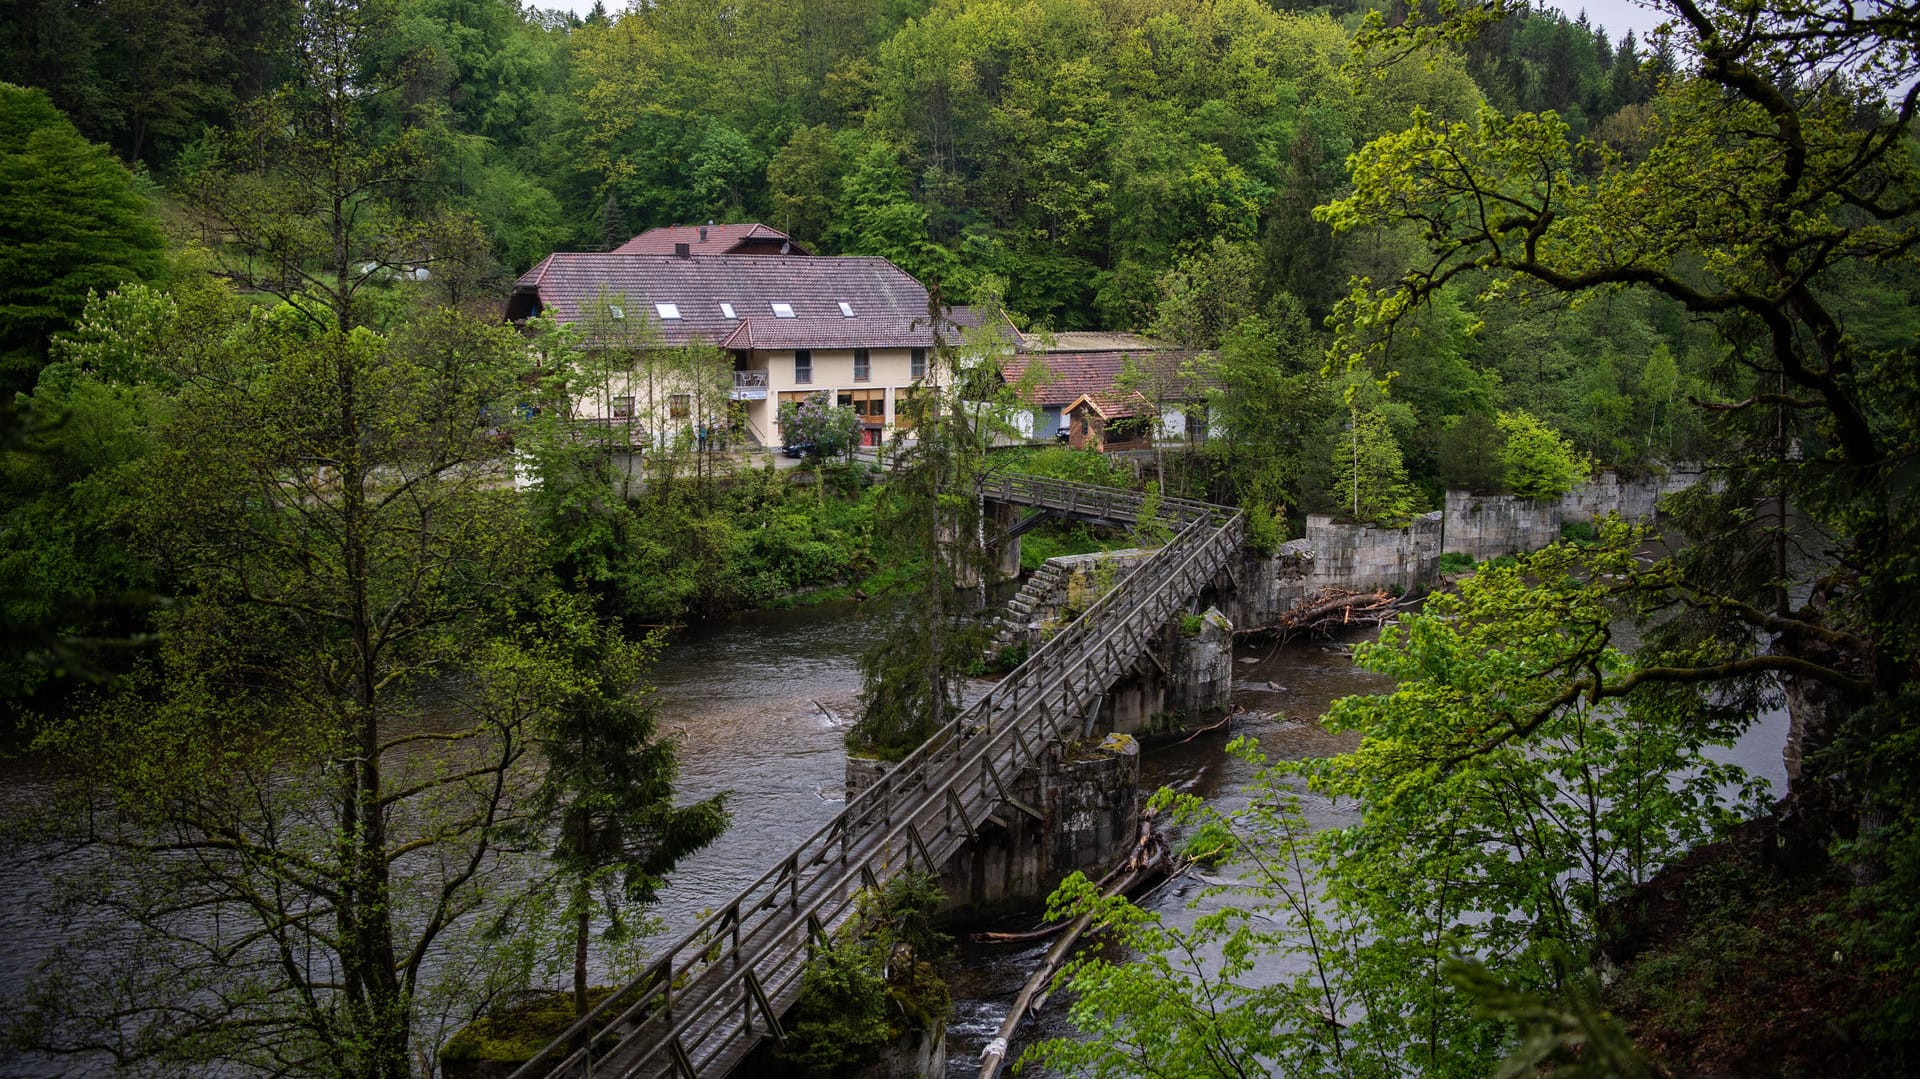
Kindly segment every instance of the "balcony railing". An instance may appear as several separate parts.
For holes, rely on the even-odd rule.
[[[769,379],[768,372],[764,370],[733,371],[733,387],[729,398],[737,401],[750,400],[765,400],[768,395]]]

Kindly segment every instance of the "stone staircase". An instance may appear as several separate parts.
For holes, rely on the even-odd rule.
[[[1034,644],[1038,620],[1043,617],[1052,617],[1064,601],[1068,584],[1073,572],[1072,563],[1061,559],[1051,559],[1044,563],[1031,574],[1021,589],[1008,603],[997,624],[985,656],[990,662],[1018,643]]]

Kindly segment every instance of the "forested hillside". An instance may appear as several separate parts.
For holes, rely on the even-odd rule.
[[[1243,814],[1162,797],[1226,857],[1260,864],[1194,937],[1083,889],[1059,899],[1132,943],[1138,962],[1076,966],[1079,1038],[1040,1051],[1088,1074],[1486,1074],[1504,1059],[1577,1073],[1911,1074],[1920,1012],[1920,736],[1916,464],[1920,457],[1920,35],[1912,5],[1660,1],[1673,29],[1649,42],[1522,4],[1183,0],[665,0],[579,17],[497,0],[0,0],[0,691],[6,738],[60,773],[47,798],[6,822],[49,861],[79,849],[69,956],[132,955],[122,969],[52,962],[31,987],[6,986],[14,1045],[144,1066],[363,1076],[410,1076],[452,1027],[528,985],[571,977],[582,1007],[591,929],[624,947],[668,869],[724,828],[724,798],[675,806],[673,746],[634,687],[661,627],[819,591],[923,587],[866,666],[917,682],[892,696],[913,731],[973,661],[938,536],[968,470],[1013,466],[1123,484],[1136,470],[1062,449],[993,457],[983,409],[928,415],[890,482],[861,464],[784,473],[715,451],[704,431],[650,448],[635,472],[609,426],[572,422],[577,388],[635,359],[577,327],[502,319],[512,278],[554,250],[603,251],[657,225],[760,220],[827,254],[884,255],[949,302],[999,306],[1025,331],[1135,330],[1180,348],[1210,390],[1205,444],[1151,456],[1154,488],[1241,506],[1257,558],[1310,511],[1398,527],[1455,488],[1553,499],[1602,466],[1633,474],[1698,461],[1713,479],[1667,504],[1661,536],[1611,525],[1514,566],[1487,566],[1359,652],[1402,689],[1336,706],[1355,753],[1263,770]],[[1791,709],[1790,787],[1763,801],[1712,757],[1769,706]],[[1355,807],[1356,824],[1311,837],[1290,798],[1302,787]],[[1245,957],[1281,953],[1311,976],[1236,983]],[[1226,974],[1166,962],[1179,949],[1230,957]],[[1012,401],[982,367],[967,392]]]

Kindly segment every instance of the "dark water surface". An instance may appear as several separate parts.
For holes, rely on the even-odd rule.
[[[842,604],[744,616],[691,629],[674,638],[653,671],[662,729],[684,732],[679,789],[689,800],[728,790],[734,826],[712,846],[682,863],[656,909],[667,938],[676,937],[730,898],[838,812],[843,803],[844,735],[858,692],[857,655],[886,628],[889,607]],[[1322,729],[1317,720],[1336,697],[1388,688],[1388,680],[1354,669],[1345,651],[1355,637],[1339,641],[1247,646],[1236,655],[1234,701],[1250,713],[1235,730],[1254,736],[1267,756],[1295,758],[1340,752],[1354,743]],[[949,1037],[949,1077],[974,1076],[979,1050],[993,1035],[1024,978],[1046,945],[1020,952],[977,953],[967,958],[954,980],[955,1011]],[[52,893],[40,864],[14,861],[0,866],[0,990],[17,989],[50,950],[59,930],[41,909]],[[1143,756],[1143,787],[1171,786],[1203,795],[1229,810],[1243,800],[1250,769],[1223,753],[1224,737],[1212,734],[1185,744],[1153,748]],[[1779,787],[1785,719],[1777,713],[1765,716],[1731,756]],[[34,767],[2,765],[3,805],[37,797],[47,783]],[[98,1064],[0,1059],[0,1075],[98,1074]],[[1023,1028],[1018,1043],[1066,1031],[1063,1007],[1057,999]],[[1196,882],[1156,892],[1150,904],[1182,922]],[[1346,812],[1310,798],[1305,809],[1318,827],[1342,823]]]

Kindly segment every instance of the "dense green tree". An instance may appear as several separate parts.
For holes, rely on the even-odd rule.
[[[535,685],[549,712],[534,730],[544,767],[528,806],[533,833],[557,836],[554,856],[572,932],[573,997],[577,1014],[587,1012],[589,942],[596,909],[604,911],[609,923],[605,938],[614,945],[643,934],[644,924],[635,924],[637,908],[652,898],[676,862],[720,836],[729,822],[722,795],[686,805],[675,805],[676,741],[657,732],[656,717],[641,679],[660,643],[657,638],[632,643],[597,618],[579,598],[556,593],[544,600],[538,620],[514,641],[496,644],[477,669],[482,681]]]
[[[503,452],[484,407],[511,388],[520,346],[510,333],[449,315],[419,321],[397,337],[314,329],[287,308],[221,328],[212,346],[184,353],[195,365],[161,372],[170,399],[133,499],[135,538],[179,579],[180,599],[156,618],[165,646],[148,677],[49,729],[42,744],[74,762],[75,779],[104,799],[93,840],[114,857],[116,886],[96,897],[119,915],[108,927],[144,958],[111,984],[47,983],[37,1001],[46,1045],[346,1075],[410,1075],[413,1038],[445,1018],[428,1007],[441,978],[466,976],[438,965],[446,947],[471,931],[514,800],[505,797],[528,747],[524,702],[485,701],[423,729],[424,691],[438,673],[467,665],[507,613],[502,606],[538,582],[526,519],[493,477]],[[230,938],[194,932],[207,918],[251,927]],[[113,1011],[143,1018],[134,1028],[95,1019]],[[64,968],[83,982],[96,963]],[[475,994],[499,988],[475,973]],[[109,741],[113,754],[85,752]]]
[[[1097,1075],[1485,1075],[1515,1046],[1516,1026],[1458,987],[1451,972],[1455,956],[1475,957],[1507,988],[1554,993],[1574,966],[1595,961],[1603,944],[1605,905],[1648,880],[1663,864],[1754,806],[1761,789],[1711,754],[1739,736],[1741,708],[1687,686],[1635,697],[1624,707],[1567,693],[1556,673],[1575,655],[1618,684],[1659,676],[1608,645],[1620,595],[1608,576],[1633,572],[1640,535],[1615,525],[1595,550],[1552,548],[1514,566],[1481,572],[1355,650],[1358,664],[1396,679],[1393,693],[1337,701],[1327,722],[1361,735],[1351,754],[1269,765],[1244,741],[1238,751],[1261,770],[1238,810],[1167,790],[1154,800],[1189,828],[1201,853],[1224,864],[1190,916],[1145,912],[1122,899],[1104,899],[1084,880],[1069,882],[1053,900],[1056,916],[1090,914],[1143,957],[1125,962],[1090,955],[1069,967],[1073,1019],[1087,1037],[1045,1041],[1033,1053],[1049,1065]],[[1302,780],[1313,793],[1355,807],[1357,821],[1313,834],[1303,802]],[[1518,712],[1534,719],[1525,735],[1491,742],[1486,717]]]
[[[1333,484],[1326,494],[1349,519],[1391,527],[1404,526],[1418,505],[1418,496],[1409,483],[1398,441],[1383,411],[1376,409],[1353,409],[1350,414],[1347,432],[1333,442],[1331,457]]]
[[[1534,417],[1522,411],[1503,411],[1495,417],[1502,436],[1498,455],[1502,468],[1502,482],[1510,492],[1530,499],[1551,499],[1560,497],[1587,478],[1591,466],[1570,444]]]
[[[89,143],[40,91],[0,83],[0,395],[32,388],[51,336],[77,319],[91,291],[106,291],[125,280],[155,280],[164,271],[164,238],[146,198],[131,175],[105,148]]]
[[[1888,762],[1910,760],[1916,726],[1914,622],[1904,614],[1920,518],[1904,475],[1917,435],[1914,341],[1881,339],[1847,298],[1866,279],[1892,283],[1913,273],[1916,175],[1910,127],[1920,96],[1907,79],[1908,13],[1832,21],[1819,9],[1785,2],[1743,9],[1677,0],[1670,6],[1692,67],[1678,73],[1670,46],[1654,60],[1672,74],[1658,102],[1661,121],[1643,157],[1596,156],[1591,175],[1564,123],[1552,115],[1484,116],[1477,125],[1424,123],[1376,142],[1354,158],[1355,193],[1326,210],[1334,226],[1419,220],[1428,246],[1423,272],[1354,296],[1341,322],[1372,335],[1452,279],[1492,272],[1499,293],[1534,288],[1590,298],[1618,288],[1648,290],[1716,328],[1726,354],[1708,399],[1735,454],[1723,494],[1696,493],[1677,525],[1697,541],[1661,585],[1677,611],[1658,638],[1669,659],[1633,682],[1732,685],[1757,672],[1779,672],[1792,716],[1790,813],[1776,821],[1780,843],[1845,859],[1868,877],[1900,880],[1919,831],[1911,787]],[[1835,538],[1828,556],[1794,559],[1783,512],[1759,519],[1752,507],[1790,501]],[[1470,34],[1496,12],[1470,5],[1441,21],[1370,33],[1380,43]],[[1876,950],[1882,957],[1917,955],[1911,920],[1892,912],[1889,892],[1869,887],[1860,897],[1883,911]],[[1915,1014],[1911,987],[1886,1002],[1887,1014]],[[1862,843],[1834,847],[1865,823]],[[1592,694],[1602,680],[1568,676]],[[1525,732],[1530,716],[1505,726]]]

